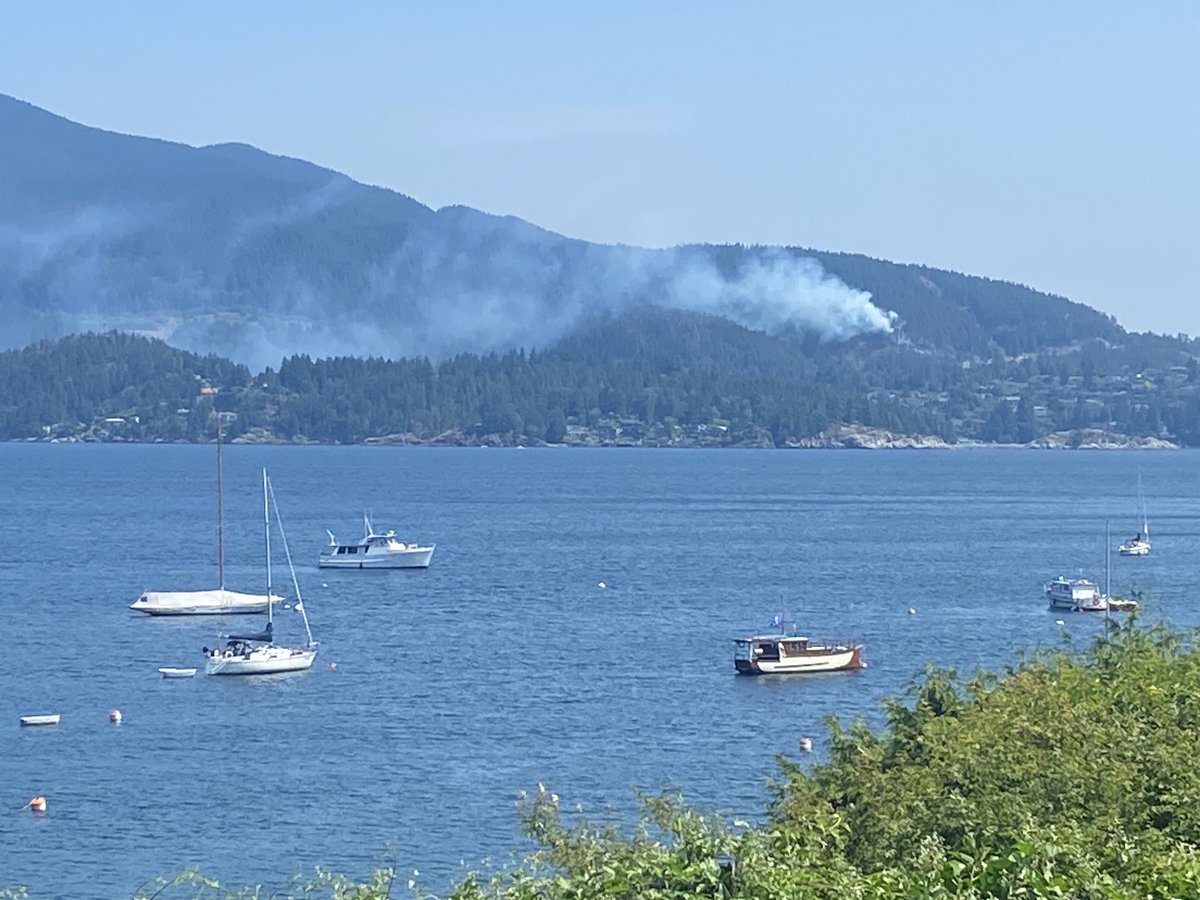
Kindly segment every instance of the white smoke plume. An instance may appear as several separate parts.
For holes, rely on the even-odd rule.
[[[732,280],[724,278],[710,260],[695,259],[681,266],[669,283],[667,305],[676,308],[722,315],[750,329],[775,334],[788,327],[813,333],[822,341],[843,341],[863,334],[892,331],[895,315],[872,304],[870,293],[849,287],[839,279],[826,273],[818,261],[810,257],[797,257],[781,249],[769,248],[747,257]]]
[[[893,330],[894,315],[874,305],[871,296],[826,273],[817,260],[779,248],[739,249],[722,257],[737,260],[719,267],[717,257],[730,248],[686,247],[664,250],[598,245],[567,239],[515,219],[490,216],[467,209],[423,210],[396,234],[394,249],[370,259],[358,255],[354,244],[330,244],[342,268],[333,270],[323,257],[278,255],[269,266],[257,264],[258,253],[279,254],[299,228],[310,241],[301,247],[319,246],[331,215],[353,242],[362,187],[338,176],[271,208],[236,214],[205,244],[189,243],[188,216],[173,214],[169,203],[157,208],[83,208],[74,215],[17,226],[0,224],[0,312],[4,291],[32,278],[40,282],[44,304],[29,321],[28,333],[10,333],[3,345],[90,328],[141,331],[192,351],[220,353],[260,370],[292,354],[443,358],[458,353],[547,347],[573,332],[589,317],[646,305],[720,315],[753,330],[775,333],[792,330],[832,342]],[[242,287],[232,266],[249,255],[254,281]],[[130,255],[128,247],[143,248],[147,256]]]

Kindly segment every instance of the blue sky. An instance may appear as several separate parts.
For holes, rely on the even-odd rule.
[[[697,241],[787,244],[865,253],[1025,283],[1103,308],[1131,329],[1200,334],[1200,300],[1192,271],[1200,188],[1200,3],[996,3],[462,2],[51,2],[0,8],[0,90],[86,124],[197,144],[235,140],[316,162],[437,206],[457,203],[520,216],[556,231],[596,241],[661,246]]]

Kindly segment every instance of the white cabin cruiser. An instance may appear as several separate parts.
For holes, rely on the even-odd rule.
[[[1045,592],[1051,609],[1067,611],[1105,611],[1108,607],[1107,598],[1102,595],[1096,583],[1084,578],[1068,579],[1064,576],[1060,576],[1045,585]]]
[[[364,515],[364,537],[354,543],[339,543],[331,531],[326,530],[330,540],[329,546],[321,552],[318,564],[321,568],[372,569],[379,568],[428,568],[436,545],[432,544],[405,543],[396,539],[395,531],[380,533],[375,532],[368,516]]]
[[[778,634],[747,637],[735,640],[735,668],[739,674],[795,674],[840,671],[866,668],[866,663],[860,658],[863,645],[850,642],[815,641],[803,636]]]

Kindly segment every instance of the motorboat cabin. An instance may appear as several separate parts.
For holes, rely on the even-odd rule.
[[[364,516],[364,535],[360,540],[349,543],[339,543],[329,530],[330,545],[321,552],[318,564],[320,568],[341,568],[356,569],[379,568],[426,568],[430,565],[435,546],[404,542],[397,539],[395,531],[375,533],[368,517]]]
[[[1052,609],[1067,611],[1105,611],[1108,607],[1107,599],[1101,594],[1097,583],[1084,578],[1070,579],[1060,576],[1046,585],[1045,591]]]
[[[735,639],[735,667],[739,674],[791,674],[839,671],[865,668],[866,664],[861,657],[863,645],[850,642],[816,641],[804,636],[773,634]]]

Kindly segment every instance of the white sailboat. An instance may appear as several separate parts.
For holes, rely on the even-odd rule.
[[[1139,604],[1135,598],[1112,595],[1110,584],[1111,570],[1110,558],[1111,548],[1111,542],[1108,522],[1106,520],[1106,567],[1105,592],[1106,616],[1109,611],[1131,612],[1137,609]]]
[[[214,589],[194,591],[144,591],[128,608],[150,615],[162,616],[173,615],[256,614],[267,611],[270,605],[281,600],[280,596],[245,593],[226,589],[224,578],[223,511],[223,471],[221,447],[221,420],[218,412],[216,452],[217,462],[216,482],[217,494],[217,560],[218,586]]]
[[[1151,547],[1144,498],[1142,491],[1140,467],[1138,473],[1138,492],[1139,504],[1142,514],[1142,526],[1140,532],[1128,541],[1119,545],[1118,552],[1125,556],[1145,556],[1150,553]]]
[[[244,675],[269,674],[307,670],[313,665],[318,646],[313,638],[271,484],[265,467],[263,473],[264,535],[266,550],[266,570],[267,594],[272,596],[270,539],[272,508],[275,512],[296,598],[294,609],[301,613],[307,638],[306,644],[302,647],[279,646],[274,643],[272,605],[267,606],[268,621],[262,633],[226,635],[225,647],[203,648],[206,658],[206,675]]]

